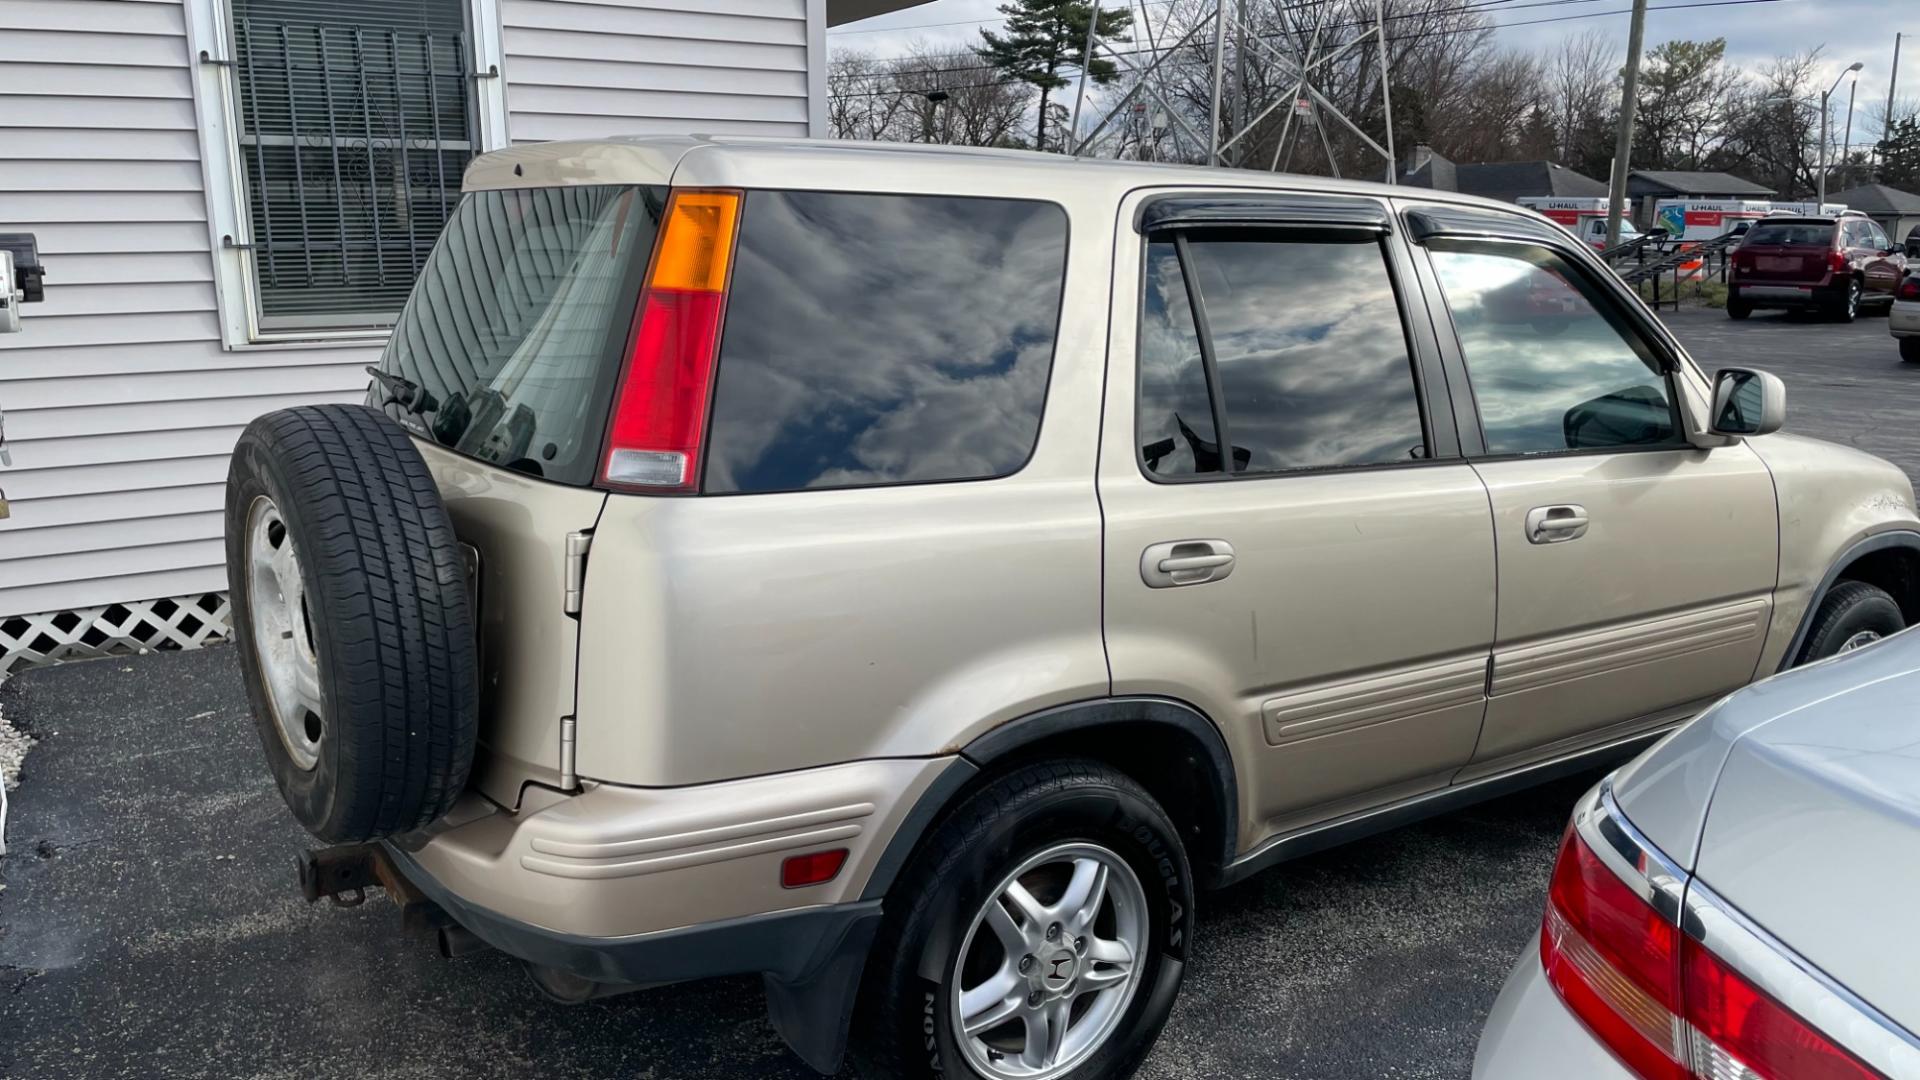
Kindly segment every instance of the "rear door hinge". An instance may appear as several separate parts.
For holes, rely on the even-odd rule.
[[[592,539],[591,532],[578,531],[567,535],[564,577],[564,590],[563,607],[566,614],[577,616],[581,613],[587,559]]]
[[[577,723],[574,717],[561,717],[560,730],[559,788],[564,791],[572,791],[578,785],[576,748],[577,742]]]

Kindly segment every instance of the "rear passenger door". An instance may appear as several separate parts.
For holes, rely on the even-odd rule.
[[[1493,546],[1485,488],[1458,453],[1448,395],[1433,360],[1434,339],[1384,203],[1375,199],[1242,194],[1138,195],[1124,207],[1119,232],[1099,482],[1105,525],[1105,631],[1115,693],[1172,697],[1200,707],[1222,727],[1240,764],[1244,846],[1303,822],[1440,786],[1471,756],[1480,725],[1494,616]]]
[[[1462,429],[1463,447],[1490,493],[1499,573],[1498,619],[1487,716],[1472,773],[1494,771],[1674,717],[1751,679],[1765,634],[1777,568],[1777,521],[1771,475],[1745,443],[1700,450],[1689,443],[1680,399],[1691,376],[1661,333],[1630,307],[1617,280],[1548,231],[1514,215],[1452,207],[1423,207],[1406,215],[1454,384],[1469,387],[1474,408]]]
[[[1865,299],[1890,300],[1904,274],[1905,266],[1905,255],[1887,252],[1892,243],[1878,224],[1869,219],[1857,222],[1861,246],[1860,259],[1856,264],[1862,267]]]

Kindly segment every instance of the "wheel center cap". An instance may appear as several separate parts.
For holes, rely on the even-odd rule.
[[[1059,989],[1072,981],[1077,971],[1077,959],[1073,952],[1064,950],[1043,961],[1043,980],[1050,989]]]

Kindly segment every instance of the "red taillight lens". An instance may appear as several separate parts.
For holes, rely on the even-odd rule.
[[[1897,298],[1901,300],[1920,300],[1920,277],[1908,276],[1898,285]]]
[[[1638,1076],[1651,1080],[1885,1080],[1751,984],[1696,941],[1685,937],[1590,849],[1577,830],[1569,829],[1555,866],[1541,937],[1541,961],[1549,981],[1574,1014]]]
[[[1829,253],[1829,265],[1832,271],[1843,274],[1849,270],[1848,256],[1844,252],[1834,251]]]
[[[822,884],[832,880],[842,869],[849,855],[849,849],[836,849],[789,857],[782,862],[782,887],[790,889]]]
[[[696,491],[713,368],[719,344],[740,204],[739,192],[676,190],[670,198],[639,305],[632,349],[616,395],[602,467],[602,480],[613,485],[661,491]]]
[[[1755,1076],[1781,1080],[1877,1080],[1878,1075],[1727,967],[1719,958],[1689,938],[1683,952],[1685,1012],[1693,1032],[1694,1073],[1707,1078]]]
[[[1541,939],[1541,962],[1549,980],[1575,1014],[1628,1065],[1647,1080],[1687,1080],[1686,1049],[1677,1017],[1680,999],[1679,932],[1603,864],[1574,830],[1569,829],[1554,870]]]

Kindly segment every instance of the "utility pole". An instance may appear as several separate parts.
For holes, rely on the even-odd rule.
[[[1248,94],[1248,64],[1247,60],[1248,36],[1248,0],[1237,0],[1236,91],[1233,100],[1234,131],[1237,137],[1248,126],[1251,113]],[[1234,154],[1235,165],[1243,164],[1250,141],[1242,139],[1242,148]]]
[[[1902,33],[1896,33],[1895,44],[1889,82],[1886,110],[1883,116],[1881,142],[1885,141],[1894,118],[1895,91],[1897,84],[1902,37]],[[1876,169],[1881,163],[1881,156],[1878,145],[1875,146],[1875,155]]]
[[[1623,92],[1614,161],[1610,179],[1610,203],[1608,212],[1607,247],[1611,249],[1619,244],[1622,218],[1627,196],[1626,191],[1637,108],[1637,94],[1643,42],[1647,0],[1633,0],[1628,50],[1623,80]]]

